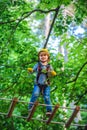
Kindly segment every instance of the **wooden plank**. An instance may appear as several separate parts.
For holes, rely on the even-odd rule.
[[[66,128],[68,128],[73,120],[76,116],[80,109],[79,105],[78,107],[77,105],[71,116],[65,125]]]
[[[49,124],[54,116],[56,112],[59,107],[59,104],[58,104],[56,105],[55,105],[54,109],[48,120],[47,119],[46,124]]]
[[[38,101],[36,101],[33,106],[32,109],[27,118],[27,121],[30,121],[35,111],[38,104]]]
[[[16,98],[13,98],[8,111],[7,117],[11,117],[12,115],[12,113],[16,104],[18,101],[19,100],[15,97]]]

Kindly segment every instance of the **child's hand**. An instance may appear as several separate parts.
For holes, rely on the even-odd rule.
[[[28,68],[28,72],[31,72],[29,73],[33,72],[33,69],[32,68]]]
[[[52,71],[50,72],[52,76],[56,76],[57,75],[55,71]]]

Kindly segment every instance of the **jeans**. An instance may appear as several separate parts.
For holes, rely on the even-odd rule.
[[[43,88],[43,95],[45,104],[47,104],[46,107],[47,112],[48,111],[52,111],[52,109],[50,97],[50,86],[47,86]],[[36,101],[40,94],[40,87],[38,85],[34,85],[34,87],[33,92],[31,97],[30,102],[34,102],[33,103]],[[29,103],[28,109],[31,109],[33,105],[34,104],[31,104]],[[43,87],[42,85],[41,87]]]

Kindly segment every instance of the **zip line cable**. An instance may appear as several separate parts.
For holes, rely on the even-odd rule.
[[[54,24],[59,11],[60,7],[59,5],[56,9],[55,13],[51,26],[46,40],[43,48],[46,48],[50,35]]]

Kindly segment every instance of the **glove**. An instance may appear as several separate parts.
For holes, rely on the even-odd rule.
[[[56,76],[57,75],[55,71],[51,71],[51,75],[54,76]]]
[[[28,72],[31,72],[29,73],[33,72],[33,69],[32,68],[28,68]]]

